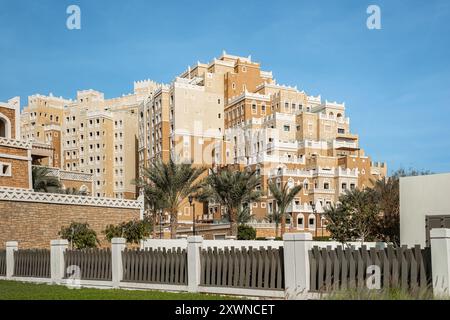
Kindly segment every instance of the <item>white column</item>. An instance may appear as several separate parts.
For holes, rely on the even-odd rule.
[[[445,295],[449,297],[450,293],[449,289],[450,285],[450,229],[431,229],[430,233],[431,245],[432,274],[433,282],[433,291],[435,295],[441,296]]]
[[[310,289],[310,276],[309,253],[312,247],[312,235],[309,233],[287,233],[283,235],[284,245],[284,254],[285,282],[286,294],[289,299],[294,299],[303,294],[307,294]]]
[[[189,236],[187,239],[187,249],[188,271],[188,292],[198,292],[198,287],[200,283],[201,268],[200,259],[200,250],[202,246],[203,238],[202,236]]]
[[[68,240],[64,239],[57,240],[51,240],[50,244],[51,246],[51,278],[52,282],[57,284],[61,283],[61,282],[64,277],[65,266],[64,259],[64,253],[68,246]]]
[[[8,279],[12,278],[14,271],[14,252],[18,250],[18,242],[16,241],[10,241],[6,242],[6,276]]]
[[[111,264],[112,262],[112,285],[114,288],[118,288],[123,278],[122,252],[126,247],[126,238],[112,238],[111,243],[112,259]]]

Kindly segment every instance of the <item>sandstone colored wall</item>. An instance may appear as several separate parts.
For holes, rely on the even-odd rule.
[[[139,219],[139,209],[119,208],[114,208],[80,205],[69,205],[45,203],[21,202],[0,200],[0,248],[5,248],[5,241],[19,241],[19,248],[49,248],[51,239],[59,239],[58,232],[62,226],[68,226],[72,221],[79,222],[87,222],[96,232],[102,246],[109,246],[102,232],[108,224],[114,224],[135,219]]]

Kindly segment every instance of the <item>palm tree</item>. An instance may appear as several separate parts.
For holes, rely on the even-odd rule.
[[[163,196],[158,189],[148,183],[148,180],[142,179],[138,179],[134,182],[139,188],[143,188],[144,198],[144,204],[145,210],[151,214],[148,218],[150,218],[153,227],[152,232],[152,237],[156,239],[156,231],[157,217],[158,213],[166,207]]]
[[[198,180],[200,176],[205,170],[204,168],[194,168],[191,164],[181,163],[176,163],[171,159],[166,163],[160,161],[156,162],[149,168],[143,168],[143,181],[147,183],[155,190],[153,195],[151,195],[149,199],[155,196],[160,197],[161,203],[170,216],[170,222],[171,238],[175,239],[178,225],[178,213],[182,202],[190,195],[198,191],[202,182]]]
[[[293,186],[291,189],[286,182],[283,187],[279,186],[274,182],[269,182],[269,189],[272,195],[276,202],[276,208],[270,216],[271,220],[275,221],[275,233],[278,237],[278,225],[281,221],[281,237],[285,233],[286,215],[286,211],[289,205],[291,205],[294,198],[300,191],[303,187],[301,185]]]
[[[32,179],[33,187],[34,191],[39,192],[55,192],[62,187],[57,177],[50,175],[51,171],[48,167],[34,166],[32,169]]]
[[[231,236],[237,236],[238,232],[238,223],[239,213],[243,212],[244,204],[249,204],[252,202],[258,201],[262,194],[261,192],[255,189],[260,185],[261,180],[255,171],[251,172],[247,171],[232,171],[228,169],[223,169],[216,172],[212,171],[206,180],[200,197],[212,201],[218,202],[227,209],[228,219],[230,223]]]

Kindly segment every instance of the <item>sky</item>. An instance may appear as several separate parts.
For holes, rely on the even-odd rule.
[[[261,63],[262,69],[272,71],[278,83],[295,86],[311,95],[321,95],[323,100],[345,102],[347,115],[351,120],[351,131],[360,135],[360,145],[374,161],[386,161],[390,171],[400,168],[426,169],[436,173],[450,171],[450,0],[388,0],[254,1],[196,1],[171,1],[131,0],[127,1],[85,0],[0,0],[0,102],[19,95],[26,106],[28,96],[36,93],[75,98],[77,90],[92,89],[102,91],[109,98],[132,92],[133,81],[147,79],[168,83],[177,75],[198,61],[208,62],[223,52],[245,56],[251,55],[253,60]],[[65,26],[69,16],[66,12],[68,5],[79,5],[81,12],[81,30],[70,30]],[[380,7],[381,30],[369,30],[365,24],[370,15],[365,11],[372,4]]]

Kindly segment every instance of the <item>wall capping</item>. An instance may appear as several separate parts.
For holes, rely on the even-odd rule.
[[[92,206],[116,208],[143,209],[143,201],[139,200],[134,200],[110,198],[86,196],[71,195],[52,193],[42,193],[27,189],[14,188],[0,187],[0,201],[32,202],[39,203],[61,204],[65,205]]]

